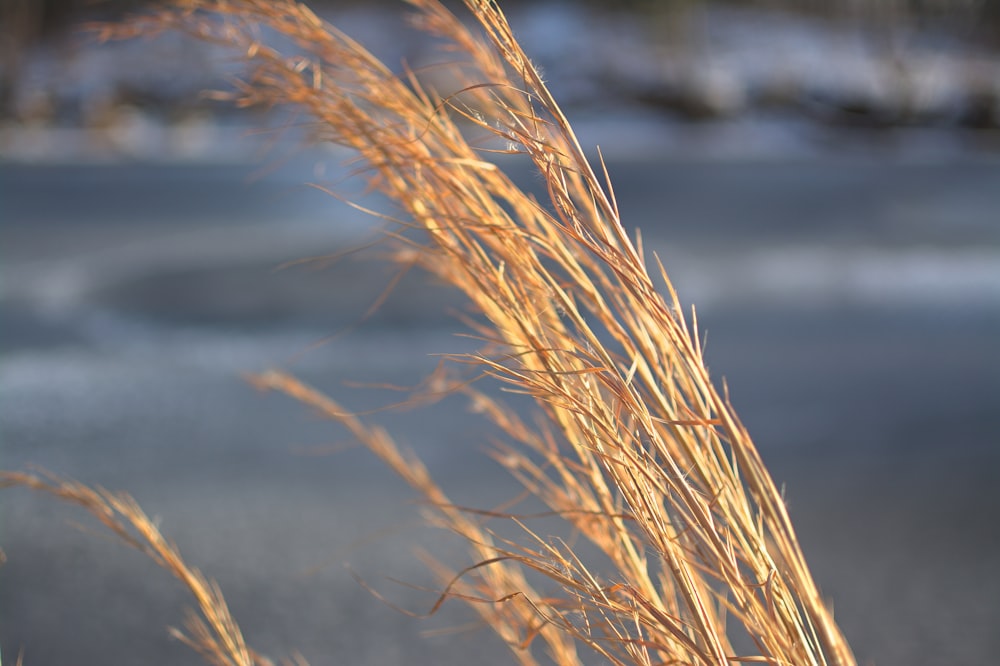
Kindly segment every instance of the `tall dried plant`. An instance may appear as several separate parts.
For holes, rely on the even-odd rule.
[[[457,574],[435,563],[446,597],[466,600],[506,642],[521,664],[581,664],[590,649],[613,664],[854,664],[854,658],[811,577],[783,502],[749,435],[707,373],[693,310],[690,325],[659,261],[651,276],[638,234],[633,242],[623,227],[606,170],[589,162],[572,129],[494,1],[465,0],[477,26],[471,29],[436,0],[412,0],[415,26],[433,35],[452,56],[448,68],[455,89],[443,96],[407,69],[399,76],[356,42],[292,0],[179,0],[150,15],[107,29],[107,37],[132,37],[174,28],[238,50],[251,68],[232,98],[239,105],[291,105],[316,120],[320,138],[353,149],[376,187],[405,211],[403,223],[422,234],[390,234],[399,263],[416,264],[463,292],[478,315],[468,322],[484,342],[480,353],[455,357],[531,398],[542,417],[530,422],[475,385],[442,378],[437,387],[458,391],[507,435],[495,457],[518,481],[605,556],[591,563],[564,542],[533,531],[513,514],[505,517],[521,526],[521,539],[501,538],[486,528],[479,513],[454,506],[417,458],[401,451],[385,431],[368,425],[317,391],[278,371],[258,377],[257,384],[289,393],[339,421],[427,499],[433,519],[468,539],[474,563]],[[540,202],[517,187],[489,156],[495,152],[526,156],[542,176],[549,196]],[[282,38],[283,47],[261,41],[262,25]]]

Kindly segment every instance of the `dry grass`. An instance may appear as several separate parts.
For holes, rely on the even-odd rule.
[[[196,569],[186,564],[175,544],[163,536],[156,525],[129,495],[122,493],[113,493],[102,488],[94,489],[72,480],[64,479],[48,474],[0,472],[0,488],[18,486],[46,492],[63,501],[80,506],[88,511],[122,541],[146,555],[162,568],[179,580],[192,593],[200,613],[189,612],[186,622],[187,633],[172,628],[171,633],[197,651],[207,662],[216,666],[266,666],[272,662],[247,648],[240,630],[233,618],[218,586]]]
[[[321,139],[354,149],[372,184],[404,210],[405,224],[423,235],[391,234],[399,263],[419,265],[464,293],[476,313],[467,323],[484,342],[480,354],[455,358],[533,399],[541,416],[530,423],[475,385],[439,376],[435,388],[465,393],[473,408],[497,424],[507,437],[495,457],[521,484],[606,556],[599,565],[582,561],[566,543],[523,528],[521,540],[500,539],[485,528],[480,514],[455,507],[417,459],[400,451],[391,438],[290,376],[276,372],[257,378],[258,385],[283,391],[337,419],[428,500],[435,521],[469,539],[474,564],[457,573],[432,563],[446,583],[443,598],[464,598],[509,645],[517,662],[580,664],[591,649],[613,664],[854,664],[854,659],[808,570],[781,497],[741,422],[707,375],[694,314],[689,325],[661,266],[653,272],[666,286],[657,291],[638,238],[630,240],[621,222],[607,173],[590,165],[569,124],[493,2],[466,1],[479,26],[471,30],[435,0],[413,0],[416,24],[451,50],[454,92],[446,97],[424,87],[412,71],[398,76],[358,44],[290,0],[180,0],[153,16],[108,31],[117,38],[175,28],[234,47],[253,68],[234,98],[239,105],[292,105],[316,120]],[[4,482],[35,486],[87,507],[115,532],[175,574],[194,592],[205,619],[191,623],[191,643],[216,664],[254,663],[216,588],[188,568],[130,500],[68,482],[48,483],[36,477],[7,475]],[[549,198],[541,203],[519,190],[489,158],[490,151],[523,155],[542,173]],[[285,38],[286,51],[259,41],[261,24]],[[738,635],[754,650],[739,654],[732,644]],[[140,531],[138,539],[125,529],[120,517]]]

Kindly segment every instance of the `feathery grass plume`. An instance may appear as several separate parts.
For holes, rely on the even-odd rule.
[[[237,49],[252,67],[232,98],[238,105],[292,105],[316,119],[320,138],[355,150],[376,188],[396,202],[425,241],[394,233],[398,261],[418,264],[464,293],[481,317],[469,322],[486,343],[480,353],[457,358],[533,399],[542,417],[531,423],[474,386],[445,381],[503,430],[510,441],[495,452],[498,461],[607,558],[601,569],[580,559],[572,547],[524,529],[523,541],[494,536],[472,512],[455,507],[417,459],[402,452],[384,431],[366,425],[330,400],[286,374],[270,373],[256,380],[315,406],[339,421],[428,499],[437,521],[469,539],[475,564],[454,575],[432,563],[448,582],[442,597],[466,599],[506,641],[521,664],[538,664],[540,642],[554,664],[579,664],[584,646],[616,664],[854,664],[854,659],[807,568],[783,502],[744,427],[708,377],[694,316],[690,327],[662,266],[655,267],[667,295],[656,291],[638,236],[633,244],[621,222],[607,173],[591,167],[569,124],[493,1],[465,0],[479,27],[471,30],[436,0],[413,0],[416,26],[435,36],[457,61],[448,66],[457,91],[444,97],[427,88],[409,69],[398,76],[356,42],[292,0],[178,0],[147,17],[106,31],[113,38],[176,29]],[[492,151],[527,156],[544,178],[549,200],[541,203],[517,188],[487,155]],[[283,46],[261,42],[262,25],[281,38]],[[736,652],[734,638],[748,636],[752,654]]]
[[[271,666],[271,661],[247,647],[239,627],[232,617],[221,592],[216,583],[185,562],[175,544],[163,536],[156,524],[143,511],[131,496],[125,493],[113,493],[102,488],[92,488],[72,480],[63,479],[51,474],[0,472],[0,488],[19,486],[47,493],[63,501],[80,506],[88,511],[122,541],[144,554],[186,586],[196,600],[200,614],[190,611],[185,622],[187,633],[172,628],[171,634],[191,647],[213,666]]]

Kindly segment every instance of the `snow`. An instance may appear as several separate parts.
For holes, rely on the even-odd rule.
[[[870,25],[756,9],[700,5],[658,20],[622,12],[598,12],[565,1],[515,5],[509,14],[515,33],[543,72],[556,97],[594,140],[622,153],[633,149],[637,157],[679,150],[683,157],[792,157],[826,153],[843,142],[823,139],[844,124],[859,124],[919,135],[939,135],[936,140],[916,142],[920,154],[953,153],[975,145],[977,151],[994,154],[1000,147],[1000,54],[947,32],[898,24],[886,36]],[[220,48],[173,33],[149,40],[101,44],[79,33],[71,39],[36,47],[27,57],[15,93],[14,118],[0,127],[0,157],[10,160],[45,161],[100,159],[243,160],[261,145],[237,140],[238,136],[267,123],[261,116],[232,110],[204,99],[202,91],[223,88],[240,69],[239,61]],[[363,43],[393,68],[441,60],[432,41],[406,27],[402,10],[362,5],[324,12],[324,17]],[[993,129],[972,135],[961,126],[972,122]]]

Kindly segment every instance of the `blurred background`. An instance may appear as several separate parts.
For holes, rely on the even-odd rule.
[[[513,2],[505,5],[525,50],[535,58],[587,147],[602,146],[626,225],[642,229],[647,250],[658,252],[685,301],[697,304],[713,374],[728,384],[733,401],[785,494],[815,575],[863,664],[987,663],[1000,649],[1000,229],[1000,3],[990,0],[803,2],[636,2]],[[429,611],[437,589],[413,549],[425,546],[456,567],[467,563],[460,544],[423,527],[411,493],[334,427],[287,399],[254,391],[241,376],[277,365],[293,371],[358,411],[374,410],[407,397],[374,385],[415,386],[444,353],[471,348],[451,313],[463,306],[455,295],[415,274],[406,275],[375,314],[367,311],[395,275],[377,256],[378,223],[304,183],[317,182],[391,212],[350,175],[346,152],[309,144],[296,118],[234,110],[204,97],[241,70],[233,54],[171,34],[152,41],[99,44],[79,28],[88,20],[116,18],[137,3],[7,0],[0,7],[0,467],[16,470],[29,464],[133,494],[195,565],[219,580],[252,646],[276,658],[299,652],[312,663],[413,664],[511,663],[503,647],[456,602],[426,621],[401,614],[356,583],[353,573],[413,613]],[[189,602],[168,575],[116,543],[68,526],[80,513],[19,490],[0,494],[0,650],[11,664],[23,648],[25,663],[191,663],[189,650],[166,634]],[[428,409],[378,411],[370,415],[423,457],[457,502],[485,509],[514,494],[512,486],[483,454],[490,431],[456,399]],[[402,2],[314,3],[320,13],[395,67],[441,59],[426,40],[406,27]],[[512,162],[512,177],[539,191],[540,179]],[[336,260],[286,265],[316,255]]]

